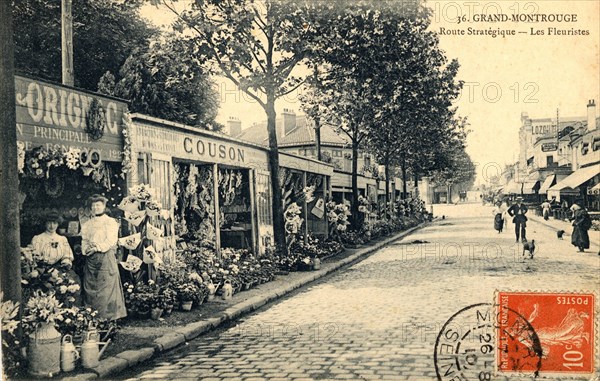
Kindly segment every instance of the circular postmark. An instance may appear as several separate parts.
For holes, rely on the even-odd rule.
[[[529,370],[533,365],[536,375],[541,365],[541,347],[537,335],[530,324],[520,314],[507,308],[496,310],[496,306],[491,303],[481,303],[468,306],[455,313],[442,327],[435,342],[434,362],[437,380],[493,380],[497,371],[519,371]]]

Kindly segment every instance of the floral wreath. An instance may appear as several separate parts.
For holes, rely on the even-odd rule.
[[[106,121],[104,110],[100,102],[94,97],[90,103],[88,111],[86,115],[86,123],[85,130],[93,141],[99,140],[103,137],[107,122]]]

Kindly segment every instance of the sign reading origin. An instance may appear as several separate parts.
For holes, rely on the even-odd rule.
[[[38,80],[15,76],[16,103],[17,139],[25,144],[26,151],[38,146],[67,149],[72,148],[99,150],[102,160],[118,161],[121,157],[123,145],[122,128],[122,117],[127,107],[125,103],[114,99]],[[103,135],[100,139],[95,141],[91,139],[86,131],[87,114],[93,99],[97,100],[101,106],[101,111],[106,122]]]

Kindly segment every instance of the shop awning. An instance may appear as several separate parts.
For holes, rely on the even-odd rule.
[[[503,194],[520,194],[521,192],[521,184],[518,183],[513,180],[510,180],[507,185],[503,188]]]
[[[546,194],[548,190],[555,182],[556,175],[552,174],[553,175],[549,175],[544,181],[540,188],[539,193],[542,194]]]
[[[554,190],[558,190],[560,191],[567,188],[575,189],[582,184],[600,173],[600,166],[596,165],[592,166],[578,169],[570,175],[549,189]]]
[[[528,180],[524,182],[523,187],[523,194],[535,194],[536,192],[540,187],[540,181],[535,180],[531,181],[532,180]]]

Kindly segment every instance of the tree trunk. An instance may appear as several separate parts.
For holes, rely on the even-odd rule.
[[[403,188],[402,193],[402,198],[403,200],[406,199],[407,195],[407,179],[406,162],[405,158],[403,155],[401,167],[402,173],[402,183]]]
[[[317,154],[317,158],[320,162],[322,160],[321,145],[320,123],[320,122],[319,118],[315,118],[315,141]]]
[[[276,122],[275,100],[274,91],[267,95],[266,111],[267,115],[267,124],[269,144],[269,150],[268,155],[270,172],[272,195],[272,205],[273,219],[274,239],[277,247],[283,255],[287,255],[287,251],[283,205],[281,187],[279,180],[279,163],[277,137]]]
[[[0,84],[0,122],[2,126],[0,130],[0,217],[2,222],[0,226],[0,284],[6,300],[21,302],[21,284],[19,215],[17,149],[14,62],[14,50],[12,16],[12,7],[10,1],[0,1],[0,13],[4,20],[0,24]]]
[[[357,179],[358,171],[358,143],[356,138],[352,138],[352,191],[353,199],[351,205],[351,223],[353,230],[358,231],[361,224],[358,207],[358,196],[359,196]]]
[[[384,209],[386,214],[385,218],[387,219],[388,215],[391,215],[392,211],[391,204],[391,202],[389,202],[390,181],[389,176],[390,173],[389,168],[389,160],[388,158],[385,162],[385,207]]]
[[[415,194],[415,198],[418,197],[419,197],[418,180],[418,174],[414,174],[414,178]]]
[[[445,203],[450,204],[451,202],[451,185],[449,182],[447,189],[447,202]]]

